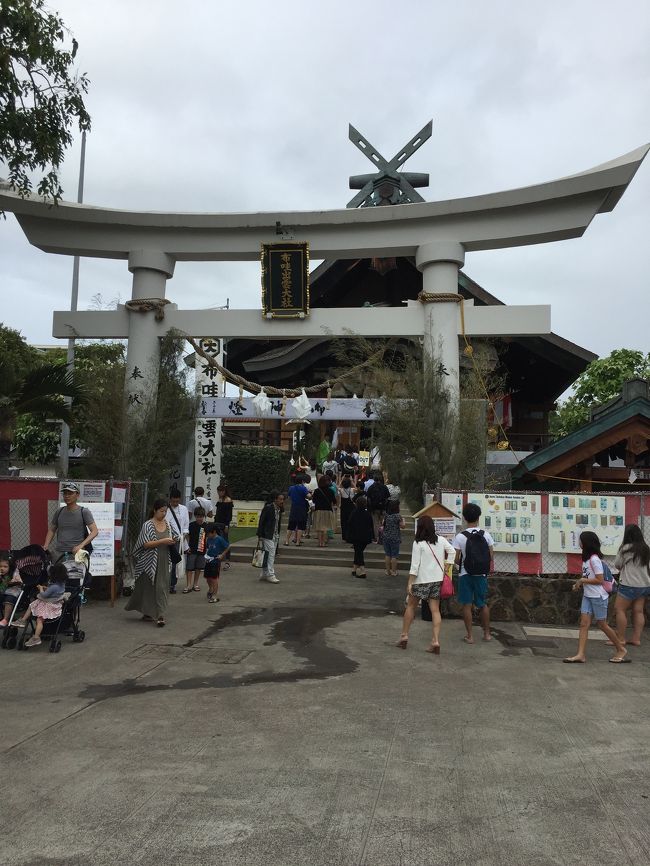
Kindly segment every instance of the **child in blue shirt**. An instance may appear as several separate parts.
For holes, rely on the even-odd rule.
[[[206,563],[204,572],[208,585],[208,593],[207,597],[209,603],[215,603],[219,601],[217,594],[218,590],[221,565],[227,554],[230,549],[230,543],[221,533],[217,524],[211,524],[206,527],[207,541],[207,545],[205,559]]]

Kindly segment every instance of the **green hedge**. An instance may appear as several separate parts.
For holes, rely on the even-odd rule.
[[[234,500],[262,500],[271,490],[287,491],[289,476],[288,455],[276,448],[263,446],[243,446],[234,445],[224,447],[222,455],[222,473]]]

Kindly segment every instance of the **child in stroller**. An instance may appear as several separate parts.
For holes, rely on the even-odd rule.
[[[16,552],[10,565],[10,569],[13,573],[3,593],[4,612],[6,621],[3,639],[1,644],[2,648],[12,648],[16,646],[17,638],[16,621],[36,595],[38,585],[47,583],[47,567],[49,560],[48,554],[39,545],[29,545]]]
[[[22,581],[17,571],[14,574],[14,568],[12,558],[10,552],[6,551],[0,551],[0,599],[2,606],[2,618],[0,621],[0,629],[7,626],[17,599],[20,595],[22,590]]]
[[[61,618],[68,575],[68,571],[63,563],[57,563],[49,568],[49,581],[47,585],[38,584],[39,591],[35,600],[31,602],[22,618],[14,622],[15,628],[24,629],[33,616],[37,618],[33,636],[24,645],[28,647],[36,646],[41,644],[41,635],[46,621],[57,620]]]
[[[25,630],[18,644],[18,648],[37,646],[42,642],[41,638],[45,637],[50,639],[50,652],[57,653],[61,650],[60,634],[72,636],[74,642],[82,642],[85,638],[85,632],[79,628],[81,607],[84,584],[88,575],[88,557],[84,550],[73,556],[67,554],[49,569],[49,585],[42,589],[29,607],[21,621],[14,624],[19,628],[31,627],[34,633],[30,639],[25,641]],[[34,627],[32,615],[36,617],[36,627]]]

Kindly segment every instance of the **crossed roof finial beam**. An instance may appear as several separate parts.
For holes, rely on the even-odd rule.
[[[377,171],[372,174],[350,176],[350,188],[361,190],[347,203],[347,208],[367,207],[377,204],[375,193],[384,184],[388,184],[395,189],[390,203],[411,203],[425,201],[414,188],[428,186],[430,175],[423,173],[403,173],[398,170],[432,135],[432,120],[430,120],[414,137],[388,161],[377,148],[354,127],[349,124],[349,140],[376,166]]]

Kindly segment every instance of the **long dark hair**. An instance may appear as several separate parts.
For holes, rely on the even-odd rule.
[[[635,524],[628,524],[625,528],[622,546],[629,546],[633,555],[633,561],[643,567],[648,568],[650,565],[650,548],[645,541],[641,530],[639,526]]]
[[[602,559],[601,544],[599,537],[593,531],[585,531],[580,534],[579,539],[582,550],[582,561],[585,562],[589,561],[593,555],[595,555]]]
[[[436,544],[438,539],[435,529],[435,525],[433,519],[428,516],[423,516],[417,520],[417,529],[415,537],[415,542],[420,542],[422,541]]]

